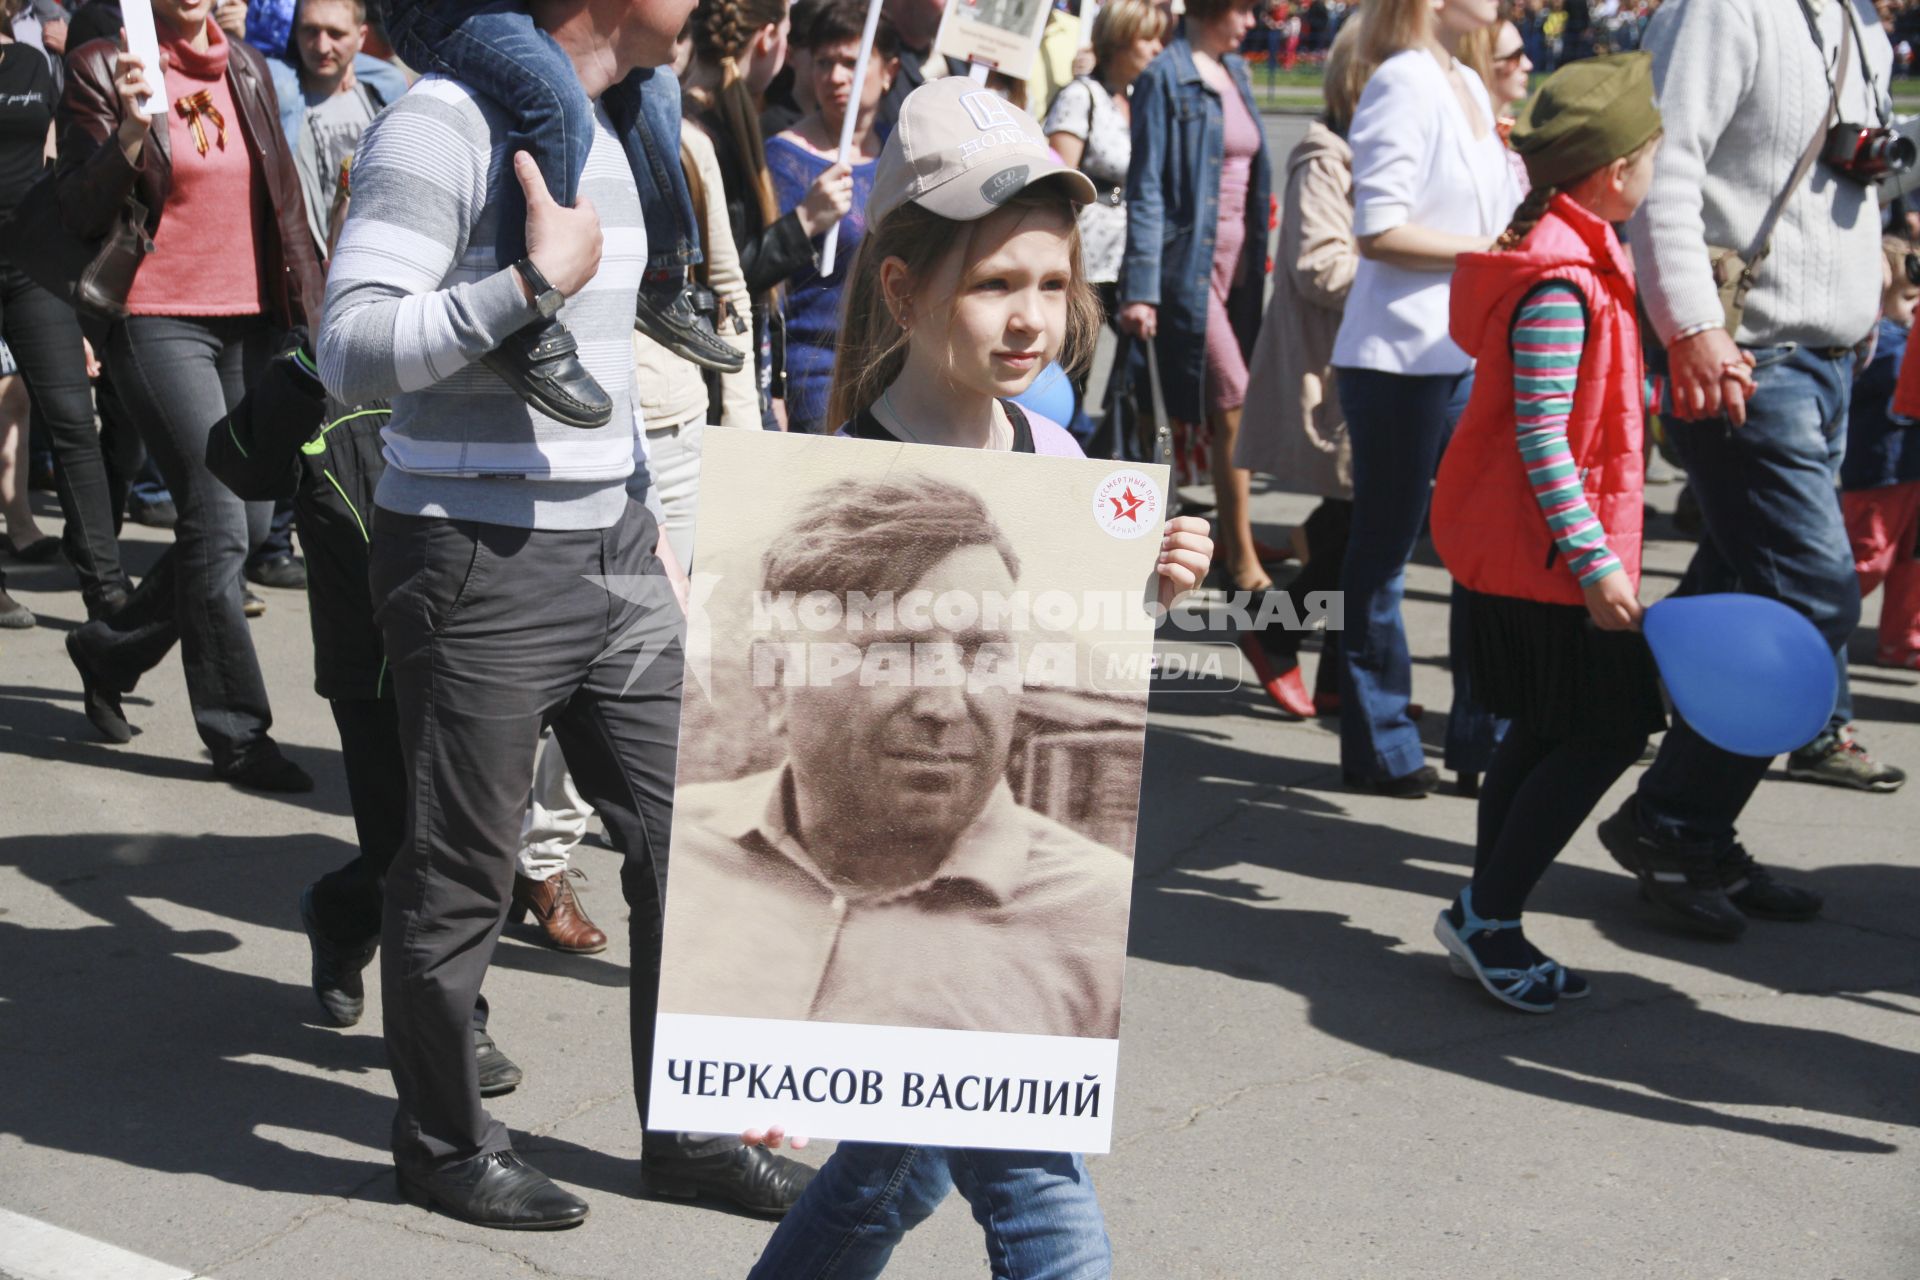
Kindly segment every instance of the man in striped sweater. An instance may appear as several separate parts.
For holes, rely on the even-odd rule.
[[[366,132],[354,161],[352,209],[333,258],[318,360],[326,387],[343,402],[391,399],[384,474],[375,493],[370,582],[396,696],[411,786],[408,836],[389,874],[382,944],[385,1035],[399,1103],[391,1141],[402,1196],[466,1221],[501,1228],[568,1227],[584,1219],[587,1205],[517,1159],[504,1127],[480,1105],[469,1023],[509,896],[520,826],[543,724],[551,724],[583,792],[625,854],[621,885],[632,912],[631,1036],[633,1083],[643,1123],[647,1109],[681,678],[670,556],[648,499],[642,428],[630,389],[632,316],[648,253],[642,213],[625,156],[597,100],[633,68],[667,62],[689,0],[534,0],[534,20],[567,54],[595,112],[594,137],[575,209],[553,202],[530,156],[506,154],[507,120],[462,82],[429,75]],[[656,1195],[714,1194],[755,1212],[783,1214],[811,1171],[731,1139],[649,1132],[643,1141],[642,1184]],[[556,313],[579,339],[581,360],[615,405],[609,424],[587,431],[544,417],[478,361],[509,333]],[[511,182],[525,191],[527,257],[513,264],[494,260],[498,214]]]

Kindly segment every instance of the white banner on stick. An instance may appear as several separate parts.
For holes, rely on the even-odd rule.
[[[132,0],[122,7],[122,20],[127,38],[128,52],[142,61],[146,82],[153,92],[143,100],[142,109],[149,118],[158,118],[165,115],[170,105],[166,89],[165,69],[162,65],[155,18],[150,5],[144,0]]]
[[[836,163],[849,165],[853,162],[852,152],[853,134],[859,115],[865,81],[884,0],[870,0],[863,28],[847,110],[841,127]],[[823,279],[831,276],[835,268],[840,222],[836,221],[826,234],[820,258],[818,273]]]
[[[1110,1149],[1118,1040],[662,1013],[656,1024],[650,1129],[705,1132],[737,1131],[743,1115],[759,1115],[758,1126],[778,1124],[793,1133],[850,1140],[895,1141],[910,1131],[918,1142],[947,1146],[1105,1153]]]

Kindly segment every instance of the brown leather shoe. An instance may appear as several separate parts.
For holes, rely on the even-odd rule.
[[[515,874],[509,920],[513,925],[523,923],[531,911],[547,945],[564,952],[579,954],[592,954],[606,950],[608,938],[586,915],[571,885],[571,878],[583,875],[571,869],[541,882]]]

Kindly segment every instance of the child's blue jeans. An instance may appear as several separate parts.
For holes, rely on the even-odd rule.
[[[515,0],[498,0],[471,9],[455,0],[388,0],[386,25],[397,52],[414,69],[452,75],[504,108],[510,118],[509,151],[528,150],[536,160],[554,200],[572,207],[592,141],[592,105],[581,90],[568,57]],[[673,73],[641,68],[607,91],[601,100],[630,160],[641,202],[649,246],[648,271],[680,270],[701,260],[691,199],[680,162],[681,99]],[[500,219],[499,261],[509,264],[525,255],[524,213],[509,213]],[[519,202],[518,184],[505,184],[508,199]]]
[[[992,1280],[1104,1280],[1112,1274],[1112,1256],[1101,1210],[1086,1168],[1078,1155],[842,1142],[776,1230],[747,1280],[872,1280],[882,1274],[895,1246],[956,1188],[966,1198],[984,1232]]]

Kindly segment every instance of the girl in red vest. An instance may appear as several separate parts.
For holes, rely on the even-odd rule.
[[[1512,721],[1482,783],[1474,877],[1434,926],[1453,968],[1511,1007],[1541,1014],[1589,992],[1586,980],[1543,955],[1521,932],[1521,910],[1533,887],[1602,797],[1666,722],[1652,658],[1639,633],[1644,406],[1632,269],[1610,224],[1627,220],[1647,192],[1661,130],[1646,54],[1578,61],[1553,76],[1524,110],[1511,141],[1527,165],[1533,189],[1491,251],[1459,258],[1451,293],[1451,335],[1477,362],[1473,395],[1439,469],[1432,510],[1433,542],[1464,592],[1471,684],[1491,711]]]

